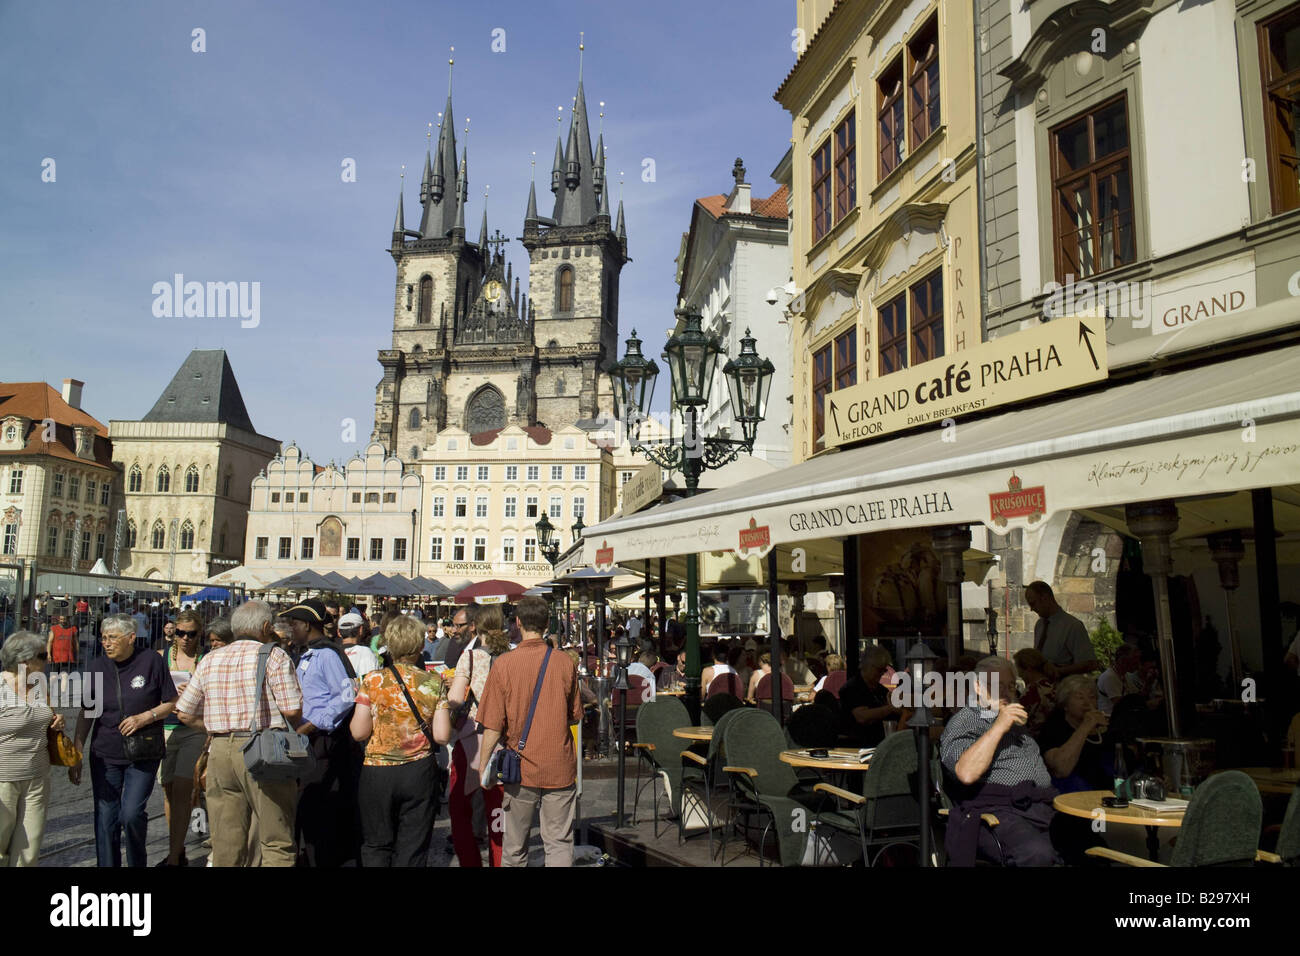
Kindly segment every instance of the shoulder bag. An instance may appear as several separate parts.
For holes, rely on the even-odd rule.
[[[545,674],[553,648],[548,646],[535,686],[530,705],[528,715],[516,749],[506,747],[501,751],[498,764],[499,781],[503,784],[521,784],[521,756],[526,744],[542,687]]]
[[[431,749],[428,759],[433,760],[440,746],[433,738],[427,721],[422,718],[420,712],[391,656],[385,653],[384,664],[392,673],[416,721],[427,740]],[[433,797],[434,817],[440,812],[448,775],[446,770],[437,767],[435,761],[435,789]]]
[[[166,741],[162,723],[156,721],[147,725],[131,735],[121,735],[123,754],[125,759],[133,763],[140,763],[163,760],[166,750]],[[119,709],[125,718],[125,708],[122,695],[122,688],[119,670],[114,662],[113,667],[119,693],[118,702]]]
[[[474,649],[462,652],[462,657],[468,655],[469,659],[467,678],[467,695],[465,701],[452,709],[450,716],[453,731],[458,733],[462,730],[476,699],[472,686]]]
[[[257,729],[257,721],[265,694],[265,679],[269,657],[276,645],[267,642],[259,649],[257,667],[257,688],[250,731],[251,737],[242,749],[245,765],[249,774],[258,782],[279,782],[311,778],[317,764],[307,737],[287,728]]]

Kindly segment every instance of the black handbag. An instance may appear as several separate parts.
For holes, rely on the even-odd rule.
[[[435,785],[433,797],[433,816],[437,816],[441,809],[448,780],[448,774],[446,770],[437,766],[436,755],[441,746],[436,742],[431,733],[428,721],[423,719],[418,708],[390,654],[385,653],[383,662],[392,674],[420,728],[431,748],[429,760],[434,761],[435,773]]]
[[[162,760],[166,751],[166,743],[163,725],[156,721],[131,735],[121,735],[123,753],[126,760],[135,763],[139,763]],[[115,665],[114,670],[119,694],[118,703],[119,709],[124,712],[120,674]]]
[[[527,718],[516,749],[506,747],[500,753],[497,764],[500,784],[520,784],[522,779],[521,758],[532,723],[550,656],[553,648],[548,646],[535,686]]]

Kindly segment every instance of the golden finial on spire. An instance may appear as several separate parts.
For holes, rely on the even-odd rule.
[[[563,124],[562,123],[563,106],[557,106],[557,125]]]
[[[600,101],[599,104],[600,109],[599,114],[598,133],[603,133],[603,126],[604,108],[606,104],[605,101]]]
[[[584,41],[585,33],[580,31],[580,37],[579,50],[580,54],[579,63],[579,82],[582,83],[583,71],[583,52],[585,48]]]
[[[433,123],[431,120],[428,124],[428,127],[426,137],[427,149],[431,149],[431,140],[433,128]]]
[[[449,70],[448,93],[449,99],[452,92],[452,74],[454,66],[454,46],[450,46],[449,65]]]
[[[405,164],[401,164],[401,171],[399,177],[400,180],[404,182],[404,176]]]

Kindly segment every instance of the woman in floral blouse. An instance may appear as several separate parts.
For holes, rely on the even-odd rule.
[[[423,635],[419,622],[411,616],[400,616],[390,622],[384,632],[388,653],[386,665],[363,676],[350,726],[354,740],[367,743],[359,787],[363,839],[361,864],[366,867],[425,867],[434,822],[437,767],[426,731],[442,746],[450,740],[451,731],[445,687],[437,674],[424,672],[421,662]],[[406,698],[408,692],[419,713],[418,720]]]

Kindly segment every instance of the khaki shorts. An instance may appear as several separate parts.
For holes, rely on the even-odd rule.
[[[167,733],[165,755],[159,768],[159,782],[165,785],[176,778],[192,779],[197,761],[202,751],[207,735],[203,732],[181,724]]]

